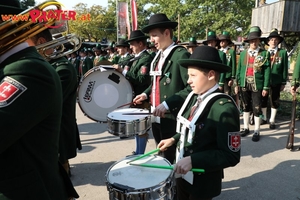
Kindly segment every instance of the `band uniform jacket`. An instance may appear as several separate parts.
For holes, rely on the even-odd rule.
[[[300,54],[298,54],[295,66],[293,72],[292,80],[291,85],[292,86],[296,86],[298,87],[300,83]]]
[[[278,48],[277,52],[276,53],[273,57],[270,57],[271,74],[270,85],[274,85],[272,86],[279,85],[286,85],[286,83],[288,75],[288,60],[287,51],[283,49]]]
[[[67,190],[64,181],[71,181],[63,178],[58,163],[58,153],[59,133],[62,111],[62,95],[61,84],[58,76],[53,67],[40,56],[35,47],[28,47],[8,57],[0,66],[0,88],[1,92],[0,111],[1,124],[0,139],[0,200],[10,199],[15,200],[23,199],[64,200],[68,199]],[[3,87],[9,88],[13,90],[3,90]]]
[[[236,51],[234,49],[230,48],[224,53],[226,56],[226,63],[231,69],[231,71],[225,73],[221,73],[219,83],[219,85],[223,87],[225,83],[226,80],[235,79],[236,73]]]
[[[118,64],[120,57],[118,54],[112,54],[114,55],[110,55],[109,59],[107,60],[113,63],[111,64]]]
[[[107,61],[108,60],[107,57],[106,57],[102,55],[94,57],[93,62],[93,66],[96,67],[94,66],[99,66],[100,65],[102,61]]]
[[[62,113],[60,133],[59,146],[59,158],[62,163],[71,158],[76,157],[77,153],[77,144],[80,144],[79,137],[79,132],[77,128],[76,117],[76,104],[77,86],[77,82],[76,71],[70,62],[69,62],[63,57],[59,58],[50,60],[50,64],[54,67],[60,78],[61,83],[62,87],[62,94],[63,100]],[[79,145],[79,149],[82,147]]]
[[[136,60],[134,60],[129,70],[126,74],[125,78],[130,82],[133,88],[135,95],[142,93],[144,90],[148,88],[151,83],[151,79],[149,73],[150,66],[153,59],[153,58],[147,51],[143,51],[139,56],[140,57]]]
[[[75,72],[78,76],[77,72],[78,73],[76,70],[77,69],[78,69],[80,62],[81,61],[77,58],[70,58],[69,61],[73,66],[75,68]]]
[[[83,60],[83,58],[81,58],[80,63],[76,71],[77,71],[77,73],[79,76],[80,78],[81,76],[79,69],[81,64],[82,64],[82,76],[89,70],[93,68],[93,62],[90,58],[86,56]]]
[[[166,58],[161,70],[162,70],[162,74],[159,81],[160,93],[160,104],[164,101],[166,102],[169,108],[170,114],[165,114],[165,118],[160,118],[161,132],[171,132],[170,128],[172,128],[175,134],[176,122],[176,116],[189,93],[191,92],[191,88],[187,82],[188,79],[187,68],[182,67],[176,62],[180,59],[185,59],[189,58],[190,54],[185,48],[181,46],[176,46],[172,51]],[[151,84],[144,92],[147,96],[148,100],[150,98],[153,82],[153,77],[151,77]],[[153,67],[156,67],[157,63],[159,59],[157,59],[154,63]]]
[[[123,69],[125,66],[129,66],[129,68],[132,64],[132,62],[130,61],[133,57],[132,55],[128,54],[124,57],[121,56],[118,61],[118,65],[120,65]]]
[[[225,168],[234,166],[240,162],[240,152],[241,144],[233,144],[232,141],[236,142],[240,140],[233,140],[236,135],[240,138],[239,134],[240,126],[240,116],[239,111],[231,98],[222,95],[213,97],[207,104],[202,113],[196,121],[195,126],[196,124],[195,134],[192,140],[192,143],[188,143],[186,136],[183,155],[184,157],[191,156],[192,168],[204,169],[206,173],[194,173],[194,178],[193,185],[185,181],[184,182],[184,186],[190,194],[196,197],[205,199],[217,196],[221,193],[221,183],[224,176],[223,168]],[[192,105],[195,105],[198,95],[194,94],[183,113],[183,117],[188,119]],[[180,145],[180,133],[178,133],[173,137],[179,151]],[[220,92],[218,89],[214,92]]]
[[[270,55],[268,51],[260,49],[257,56],[256,57],[260,56],[260,62],[262,65],[258,67],[258,69],[254,71],[254,82],[255,90],[269,90],[270,84]],[[240,53],[240,56],[238,64],[236,79],[237,77],[237,84],[242,88],[246,86],[246,79],[247,65],[248,61],[247,60],[248,56],[248,52],[249,51],[245,50]]]

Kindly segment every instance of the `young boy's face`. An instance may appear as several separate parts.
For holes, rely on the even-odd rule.
[[[191,87],[191,88],[195,94],[202,94],[209,90],[211,88],[216,84],[215,79],[215,77],[210,75],[213,74],[214,76],[214,71],[212,70],[209,71],[208,74],[207,74],[202,71],[200,71],[198,67],[196,67],[190,66],[192,67],[188,67],[188,73],[189,77],[187,82]]]
[[[171,44],[166,44],[166,42],[165,42],[167,38],[167,37],[171,37],[165,32],[168,30],[166,30],[162,33],[161,34],[160,29],[156,28],[157,29],[153,29],[149,31],[150,41],[152,43],[154,43],[155,47],[160,50],[164,50]]]

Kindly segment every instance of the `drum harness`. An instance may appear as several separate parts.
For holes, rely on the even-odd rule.
[[[178,45],[172,45],[174,46],[170,47],[170,51],[169,52],[167,56],[166,54],[166,58],[164,63],[160,62],[160,58],[156,61],[158,57],[162,57],[163,53],[161,50],[156,54],[152,62],[151,61],[150,73],[149,73],[153,78],[153,85],[151,93],[152,93],[152,101],[153,105],[151,105],[151,111],[154,110],[157,105],[155,105],[155,100],[156,84],[156,80],[157,76],[161,76],[162,74],[162,69],[163,65],[166,61],[168,59],[169,55],[173,55],[172,54],[177,48],[178,47],[182,47]],[[160,117],[154,116],[152,116],[151,119],[153,119],[154,122],[159,123],[160,123]],[[156,69],[156,65],[155,64],[159,65],[158,66],[158,71],[154,70]]]
[[[215,101],[217,96],[222,96],[226,98],[230,98],[234,103],[234,100],[229,95],[222,93],[218,92],[210,93],[206,95],[203,97],[198,109],[195,114],[191,121],[182,116],[182,114],[190,100],[195,93],[191,92],[186,99],[177,116],[177,121],[176,132],[181,134],[180,135],[180,145],[179,149],[176,153],[176,163],[181,159],[183,158],[184,152],[184,148],[186,137],[186,131],[188,130],[187,138],[187,142],[191,144],[195,134],[196,126],[196,122],[201,115],[205,113],[206,112],[203,112],[205,108],[209,103],[210,107]],[[181,177],[188,181],[191,184],[193,184],[193,174],[190,170],[187,174],[178,176],[176,178]],[[237,108],[239,107],[235,104]]]

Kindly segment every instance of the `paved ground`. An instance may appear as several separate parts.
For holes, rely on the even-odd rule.
[[[223,181],[223,189],[221,195],[214,200],[218,200],[296,200],[300,200],[300,151],[291,152],[285,148],[289,125],[289,121],[281,121],[277,129],[273,130],[269,130],[268,125],[263,125],[261,132],[261,139],[258,143],[251,142],[251,135],[242,139],[242,153],[241,162],[235,167],[225,169],[225,177]],[[103,123],[97,123],[86,117],[78,107],[77,110],[77,120],[80,132],[83,149],[78,152],[78,156],[70,161],[72,173],[72,181],[81,199],[88,200],[105,200],[109,199],[106,183],[106,175],[110,166],[111,166],[117,161],[123,159],[133,151],[135,147],[135,142],[134,138],[122,139],[107,132],[107,124]],[[300,146],[300,122],[296,122],[295,146]],[[146,152],[155,149],[154,139],[150,138],[147,147]],[[156,174],[152,174],[154,179]]]

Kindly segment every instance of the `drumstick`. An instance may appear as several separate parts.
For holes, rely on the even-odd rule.
[[[150,155],[159,151],[161,149],[158,148],[156,149],[151,151],[147,153],[137,157],[136,158],[132,160],[127,162],[127,164],[140,159]]]
[[[131,103],[127,103],[122,105],[116,108],[119,108],[129,105],[133,104],[133,102],[129,102]]]
[[[164,169],[168,169],[172,170],[175,168],[172,166],[156,165],[148,164],[139,164],[129,163],[129,165],[139,166],[144,167],[155,168]],[[206,171],[203,169],[192,168],[190,171],[199,173],[203,173]]]

